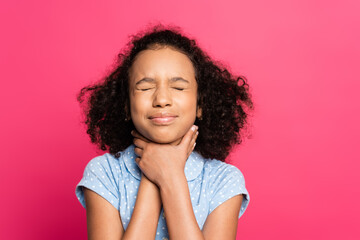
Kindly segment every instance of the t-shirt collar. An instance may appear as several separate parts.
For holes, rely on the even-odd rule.
[[[188,158],[185,164],[185,168],[184,170],[187,181],[189,181],[193,180],[198,177],[201,172],[202,172],[204,164],[204,158],[198,153],[194,151],[193,151]],[[122,158],[124,162],[127,169],[131,174],[134,177],[139,180],[141,180],[141,171],[137,164],[135,160],[137,156],[134,152],[134,145],[132,144],[127,148],[123,151],[120,157],[120,161]]]

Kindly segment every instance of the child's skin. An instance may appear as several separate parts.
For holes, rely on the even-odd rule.
[[[242,200],[242,196],[238,195],[225,202],[215,209],[208,217],[201,232],[193,212],[188,185],[184,171],[186,160],[193,150],[196,139],[198,135],[197,127],[193,126],[196,117],[201,117],[201,109],[197,107],[197,86],[193,65],[187,56],[169,47],[152,50],[147,50],[140,52],[132,66],[129,76],[129,89],[131,118],[136,128],[132,133],[134,137],[135,152],[138,157],[136,161],[142,172],[142,176],[135,205],[131,219],[126,232],[122,227],[119,212],[97,194],[84,189],[87,204],[88,231],[89,239],[154,239],[156,235],[156,230],[162,203],[164,210],[170,239],[235,239],[239,213]]]

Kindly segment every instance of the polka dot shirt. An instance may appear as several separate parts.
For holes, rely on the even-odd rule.
[[[122,152],[119,159],[108,153],[101,156],[96,157],[89,162],[85,168],[83,177],[76,187],[75,192],[78,199],[84,208],[86,208],[82,186],[92,190],[101,196],[113,205],[120,213],[124,230],[126,230],[133,212],[141,177],[141,171],[135,160],[134,145],[131,145]],[[186,162],[184,171],[188,184],[193,209],[198,225],[202,229],[208,215],[218,206],[230,198],[239,194],[243,194],[244,196],[238,218],[240,218],[248,206],[250,199],[249,195],[245,187],[245,181],[243,175],[239,169],[232,165],[213,159],[205,159],[198,153],[193,151]],[[162,207],[157,228],[156,239],[165,239],[169,238],[164,211]]]

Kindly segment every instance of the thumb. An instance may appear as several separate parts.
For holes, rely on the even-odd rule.
[[[193,125],[184,136],[179,144],[179,145],[184,147],[187,148],[191,141],[193,136],[196,131],[198,127],[195,125]]]

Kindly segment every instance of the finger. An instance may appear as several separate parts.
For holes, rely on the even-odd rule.
[[[146,142],[148,142],[150,141],[143,136],[136,130],[132,130],[131,132],[132,136],[133,136],[142,140]]]
[[[140,147],[135,147],[134,150],[135,154],[140,157],[141,157],[143,153],[143,149],[139,148]]]
[[[189,154],[193,151],[194,147],[194,142],[195,144],[198,135],[198,131],[196,129],[194,133],[192,136],[191,140],[188,145],[187,148],[187,149],[189,153]]]
[[[197,130],[194,135],[194,136],[190,142],[188,146],[188,154],[190,155],[193,150],[194,150],[196,143],[197,138],[199,133]]]
[[[137,164],[138,165],[139,165],[141,158],[137,157],[135,160],[135,161]]]
[[[195,125],[193,125],[184,136],[181,141],[179,145],[183,146],[185,149],[189,149],[187,148],[189,144],[190,143],[192,138],[196,132],[196,130],[199,128]]]
[[[194,144],[195,143],[198,131],[195,131],[193,135],[192,136],[191,140],[188,145],[187,148],[188,152],[191,152]]]
[[[134,138],[133,141],[134,145],[139,148],[141,149],[145,149],[144,148],[146,144],[146,142],[138,138]]]

